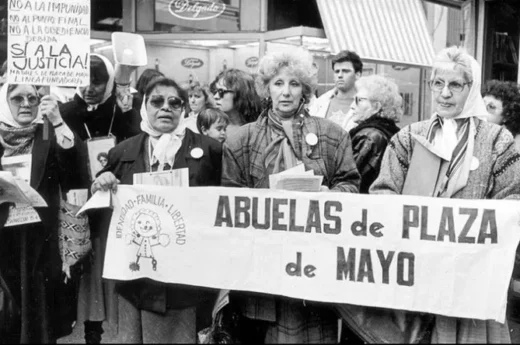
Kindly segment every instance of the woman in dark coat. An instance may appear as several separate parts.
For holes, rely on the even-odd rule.
[[[102,55],[90,54],[90,82],[88,86],[78,87],[73,100],[59,106],[64,120],[82,141],[111,137],[117,143],[140,133],[140,117],[137,111],[133,109],[123,111],[114,94],[114,68],[108,59]],[[101,322],[118,317],[110,314],[111,310],[105,300],[111,298],[105,296],[113,290],[113,286],[103,286],[102,279],[103,256],[105,249],[105,235],[98,230],[103,226],[99,223],[104,217],[105,210],[95,210],[88,213],[90,224],[93,253],[92,260],[85,261],[83,265],[76,265],[75,272],[83,270],[80,282],[77,274],[72,276],[72,283],[78,284],[79,294],[79,301],[71,303],[71,313],[76,314],[76,304],[78,318],[75,332],[83,332],[83,324],[85,328],[85,338],[88,343],[100,343],[103,331]],[[80,188],[88,189],[92,182],[89,173],[87,145],[82,145],[81,154],[77,156],[78,165],[82,167],[76,172]],[[90,163],[98,166],[97,160]],[[77,339],[76,333],[71,338]],[[94,155],[94,161],[98,155]]]
[[[0,341],[8,343],[53,343],[69,329],[73,320],[62,319],[61,315],[64,299],[68,297],[59,292],[64,278],[59,248],[59,223],[60,189],[65,192],[68,188],[65,182],[68,171],[78,169],[74,165],[78,145],[77,137],[62,120],[57,101],[50,96],[45,96],[40,101],[36,88],[31,85],[13,85],[5,84],[0,91],[0,151],[2,158],[2,168],[16,173],[18,177],[27,181],[45,200],[47,207],[38,207],[34,208],[40,220],[34,223],[15,225],[3,228],[0,233],[0,272],[12,294],[20,312],[18,320],[9,320],[15,325]],[[30,164],[30,170],[14,166],[8,162],[13,159],[22,160]],[[50,122],[45,139],[42,115],[46,115]],[[14,216],[14,210],[10,209],[10,215]]]
[[[367,194],[370,186],[378,176],[383,155],[391,137],[400,130],[395,123],[399,122],[402,114],[402,98],[399,93],[398,86],[393,82],[379,75],[373,75],[360,78],[356,83],[357,94],[352,107],[353,114],[352,119],[358,125],[349,132],[352,139],[352,145],[353,155],[361,178],[360,193]]]
[[[189,168],[189,186],[208,186],[220,184],[221,168],[221,145],[218,141],[192,132],[184,126],[182,113],[188,101],[186,93],[174,80],[163,78],[152,81],[147,88],[141,112],[143,133],[122,142],[109,152],[108,163],[104,170],[99,173],[92,186],[92,191],[115,189],[118,183],[132,184],[134,174],[184,168]],[[216,297],[215,290],[172,284],[166,284],[147,279],[140,279],[135,281],[118,283],[117,291],[121,294],[118,298],[119,315],[125,315],[125,321],[118,323],[119,335],[117,340],[121,342],[163,343],[196,342],[196,332],[211,324],[211,309]]]

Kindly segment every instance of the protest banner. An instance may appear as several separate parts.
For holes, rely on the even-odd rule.
[[[9,83],[41,85],[70,86],[87,85],[89,81],[90,21],[90,0],[54,0],[50,1],[32,0],[8,0],[8,61],[7,74]]]
[[[520,237],[520,213],[517,200],[464,200],[393,195],[366,195],[342,193],[311,193],[239,188],[208,187],[188,188],[157,186],[134,186],[120,185],[112,197],[113,213],[108,238],[103,278],[128,280],[146,277],[159,281],[234,290],[242,290],[289,296],[300,299],[418,311],[457,317],[504,321],[507,291],[514,264],[515,253]],[[105,207],[110,199],[108,192],[97,192],[84,208]]]

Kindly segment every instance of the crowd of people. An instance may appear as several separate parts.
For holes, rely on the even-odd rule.
[[[0,229],[0,288],[3,293],[0,343],[53,343],[80,328],[87,343],[197,343],[200,332],[212,329],[208,343],[310,343],[421,342],[426,343],[511,342],[508,325],[494,322],[327,303],[310,302],[281,296],[231,291],[229,304],[215,316],[211,314],[219,291],[215,289],[163,283],[146,278],[123,282],[101,278],[111,212],[108,208],[87,213],[93,250],[75,265],[66,280],[59,252],[59,216],[61,201],[69,190],[87,189],[90,196],[100,190],[117,192],[118,184],[134,184],[134,174],[189,168],[189,186],[269,188],[269,176],[300,165],[324,177],[320,192],[420,195],[439,198],[485,199],[520,199],[520,89],[516,83],[492,80],[482,84],[480,64],[459,46],[442,49],[434,60],[429,84],[432,102],[431,114],[421,114],[426,120],[399,128],[404,105],[397,83],[381,75],[363,76],[363,62],[354,51],[342,51],[331,62],[336,87],[316,98],[317,78],[311,55],[303,50],[269,53],[260,60],[256,75],[236,69],[225,69],[209,84],[194,82],[185,85],[153,69],[144,70],[136,84],[131,107],[123,105],[117,94],[113,65],[104,55],[90,55],[90,84],[77,89],[73,99],[63,103],[51,94],[42,96],[38,86],[3,84],[0,90],[0,150],[3,163],[6,158],[19,156],[31,162],[27,181],[46,200],[47,208],[35,208],[41,221]],[[89,144],[105,140],[108,150],[89,156]],[[13,205],[0,204],[0,222],[3,226]],[[89,173],[92,163],[100,167],[96,173]]]

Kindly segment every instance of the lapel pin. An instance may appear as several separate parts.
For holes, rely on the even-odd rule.
[[[307,144],[311,146],[313,146],[317,144],[318,142],[318,138],[315,133],[311,133],[307,134],[305,139]]]
[[[197,159],[201,158],[203,155],[203,150],[201,148],[197,147],[195,148],[193,148],[190,153],[192,158]]]

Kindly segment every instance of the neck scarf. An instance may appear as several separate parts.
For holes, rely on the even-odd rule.
[[[4,156],[14,156],[22,154],[26,154],[31,152],[34,139],[35,132],[38,124],[43,123],[42,117],[39,110],[38,114],[31,124],[24,126],[20,125],[14,118],[9,107],[9,104],[7,91],[9,87],[9,84],[5,83],[0,90],[0,143],[4,149]]]
[[[473,79],[468,96],[461,113],[455,117],[450,119],[441,118],[438,114],[433,114],[427,134],[427,140],[433,147],[433,151],[449,162],[446,174],[441,181],[438,192],[439,196],[450,197],[461,189],[467,184],[473,153],[474,143],[476,132],[474,118],[485,118],[487,114],[486,108],[480,93],[481,83],[481,76],[480,67],[477,61],[471,58],[471,67]]]
[[[271,110],[269,110],[267,115],[268,117],[267,123],[268,123],[267,129],[270,135],[271,139],[266,149],[264,165],[268,174],[274,174],[292,168],[298,164],[298,159],[295,153],[295,146],[293,142],[293,120],[282,121],[280,117]]]
[[[102,99],[100,103],[91,105],[92,104],[87,104],[87,112],[95,111],[100,105],[105,103],[112,94],[114,83],[115,73],[113,67],[111,63],[105,56],[97,54],[90,54],[90,56],[95,56],[100,58],[104,63],[108,73],[109,79],[106,85],[105,92]],[[76,93],[80,98],[84,100],[83,95],[81,91],[81,87],[76,87]]]
[[[162,166],[167,164],[173,167],[175,156],[182,144],[182,141],[185,135],[186,126],[184,119],[184,111],[180,117],[180,121],[176,129],[171,133],[162,133],[153,128],[149,120],[146,108],[146,104],[147,100],[145,95],[140,110],[141,119],[142,119],[140,126],[142,131],[150,135],[150,139],[153,146],[152,159],[150,166],[158,162]]]

